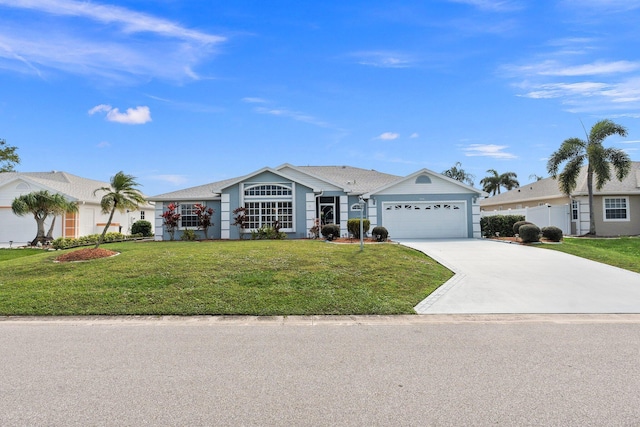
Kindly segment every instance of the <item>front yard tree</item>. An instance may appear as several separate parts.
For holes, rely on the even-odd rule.
[[[603,141],[608,137],[614,135],[627,136],[627,128],[606,119],[595,123],[587,135],[585,128],[586,140],[575,137],[567,139],[561,144],[560,148],[553,153],[547,162],[547,170],[554,179],[558,179],[560,189],[565,195],[570,195],[577,185],[577,180],[583,164],[587,162],[587,183],[590,223],[589,235],[596,235],[596,230],[593,203],[593,181],[595,176],[597,189],[600,190],[611,178],[611,166],[615,170],[617,179],[621,181],[630,173],[631,163],[629,156],[623,150],[615,148],[604,148]],[[560,166],[564,164],[564,169],[559,173]]]
[[[167,207],[167,211],[164,211],[161,216],[163,219],[163,225],[165,229],[166,229],[170,236],[170,240],[173,241],[175,237],[175,232],[179,225],[181,215],[178,211],[178,204],[174,203],[170,203]]]
[[[123,213],[127,210],[134,210],[138,209],[139,205],[146,203],[146,200],[141,192],[136,188],[140,185],[135,181],[135,177],[128,175],[120,171],[110,179],[110,187],[102,187],[95,190],[94,195],[100,192],[105,192],[101,200],[101,209],[103,214],[109,214],[109,218],[102,233],[97,242],[95,248],[98,248],[100,244],[104,241],[104,237],[110,226],[116,210]]]
[[[7,145],[5,139],[0,139],[0,172],[11,172],[15,171],[14,166],[20,163],[20,158],[16,153],[17,147]]]
[[[203,230],[205,239],[208,239],[208,229],[213,225],[211,221],[212,214],[214,213],[214,210],[211,208],[201,204],[194,204],[194,212],[197,218],[198,224],[198,228],[201,228]]]
[[[483,187],[483,191],[495,195],[501,193],[501,186],[509,190],[519,187],[519,183],[517,179],[517,174],[513,172],[507,172],[500,174],[494,169],[490,169],[486,171],[489,175],[481,180],[480,183]]]
[[[44,224],[47,217],[51,215],[58,215],[64,212],[72,212],[78,209],[75,203],[68,202],[61,194],[53,194],[43,189],[42,191],[34,192],[22,195],[14,199],[11,206],[13,213],[19,216],[24,216],[28,214],[32,214],[37,224],[37,232],[36,236],[30,244],[35,247],[38,243],[43,244],[47,243],[47,236],[45,236],[45,229]],[[52,233],[52,226],[49,231]]]
[[[475,177],[471,174],[466,172],[462,167],[461,162],[456,162],[454,166],[449,169],[442,172],[442,174],[448,177],[467,184],[473,187]]]

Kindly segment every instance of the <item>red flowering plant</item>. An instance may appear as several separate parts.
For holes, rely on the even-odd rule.
[[[204,233],[205,239],[208,239],[208,228],[212,226],[211,218],[214,211],[213,209],[204,205],[200,204],[194,204],[194,214],[196,215],[198,223],[198,229],[202,229]]]
[[[248,219],[246,213],[246,207],[238,207],[233,211],[234,217],[234,221],[233,225],[238,227],[239,237],[241,240],[243,237],[243,230],[247,227]]]
[[[170,240],[174,240],[175,231],[178,227],[181,214],[177,212],[179,205],[175,203],[170,203],[167,207],[167,211],[163,212],[161,216],[163,219],[163,224],[170,236]]]

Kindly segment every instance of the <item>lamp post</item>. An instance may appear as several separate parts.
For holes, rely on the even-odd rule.
[[[360,251],[363,251],[364,247],[364,243],[363,222],[364,201],[363,196],[359,196],[360,217],[360,222],[359,226],[360,230]]]

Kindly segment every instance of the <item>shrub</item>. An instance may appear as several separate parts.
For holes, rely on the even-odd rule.
[[[533,224],[525,224],[520,227],[519,232],[520,237],[523,243],[539,242],[540,236],[540,228]]]
[[[324,226],[323,226],[321,230],[321,234],[328,240],[330,241],[334,239],[335,238],[339,238],[340,236],[340,229],[339,225],[335,224],[328,224]]]
[[[530,222],[525,220],[521,220],[523,221],[518,221],[512,225],[514,235],[517,234],[519,234],[519,228],[523,225],[530,224],[534,224]]]
[[[203,229],[205,239],[208,239],[208,229],[214,225],[211,220],[214,210],[211,208],[201,204],[194,204],[194,213],[197,217],[198,229]]]
[[[561,229],[557,227],[553,226],[548,226],[541,229],[542,235],[545,239],[555,242],[559,242],[561,241],[563,237],[563,233]]]
[[[152,225],[149,221],[143,220],[138,220],[132,225],[131,232],[133,234],[139,234],[144,237],[149,237],[153,235],[152,229]]]
[[[186,241],[195,241],[196,239],[196,235],[194,230],[189,229],[185,229],[182,233],[181,238],[181,240]]]
[[[388,236],[388,231],[385,227],[381,226],[377,226],[373,228],[372,232],[372,236],[379,242],[383,242],[387,240]]]
[[[65,238],[61,237],[56,239],[52,242],[52,247],[55,249],[66,249],[75,247],[95,245],[98,241],[100,237],[100,234],[91,234],[93,235],[82,236],[75,238]],[[126,235],[116,232],[109,232],[105,234],[103,242],[105,243],[123,241],[127,239]]]
[[[273,227],[264,225],[260,228],[256,230],[251,230],[251,240],[279,240],[284,239],[287,237],[286,233],[279,231],[279,227],[276,226],[277,222]]]
[[[355,238],[360,238],[360,218],[352,218],[347,220],[347,228],[349,233]],[[363,233],[366,235],[370,228],[370,220],[365,218],[362,223],[363,227]]]
[[[494,215],[482,217],[480,222],[481,226],[482,234],[485,237],[494,237],[498,232],[500,236],[507,237],[513,237],[515,233],[513,233],[513,224],[526,218],[522,215]]]
[[[175,232],[179,225],[179,221],[182,215],[178,211],[179,205],[175,203],[170,203],[167,207],[167,211],[163,212],[161,216],[163,219],[163,225],[169,234],[170,236],[170,240],[174,240]]]

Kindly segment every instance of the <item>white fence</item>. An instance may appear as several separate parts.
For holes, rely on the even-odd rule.
[[[554,226],[560,228],[565,236],[571,234],[570,211],[569,205],[545,205],[541,206],[517,209],[486,211],[481,211],[481,217],[500,215],[524,215],[526,221],[533,223],[539,227]]]

